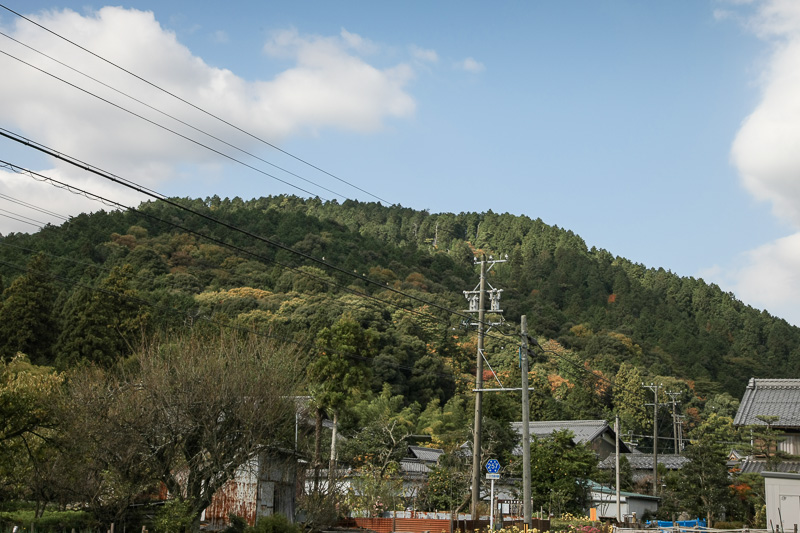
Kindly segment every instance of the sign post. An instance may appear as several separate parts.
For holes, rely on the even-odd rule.
[[[494,484],[495,480],[500,478],[499,469],[500,471],[500,463],[495,459],[490,459],[485,466],[487,471],[486,478],[491,480],[490,505],[490,531],[494,531],[494,512],[495,508],[494,491]]]

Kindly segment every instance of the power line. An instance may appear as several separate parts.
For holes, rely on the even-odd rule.
[[[122,106],[49,72],[26,61],[0,49],[0,53],[57,80],[106,103],[116,108],[159,128],[175,135],[243,166],[298,190],[312,196],[320,196],[254,166],[181,133]]]
[[[261,261],[271,262],[281,267],[322,282],[330,284],[358,296],[367,298],[438,322],[442,322],[438,317],[393,303],[368,294],[355,291],[347,287],[284,264],[242,248],[228,243],[155,216],[148,213],[105,198],[32,171],[23,168],[0,159],[0,165],[14,172],[27,174],[35,179],[48,182],[52,185],[65,189],[74,194],[79,194],[89,199],[100,202],[109,207],[123,209],[141,215],[183,231],[251,256]],[[535,343],[544,353],[548,353],[584,372],[613,386],[611,382],[601,375],[596,374],[581,366],[564,355],[552,350],[548,350]],[[425,303],[429,303],[399,290],[391,289],[396,293]],[[357,279],[366,279],[361,276],[355,276],[346,270],[340,269],[341,272]],[[499,341],[500,337],[486,333],[486,335]],[[457,312],[441,307],[441,309],[461,316]],[[324,264],[332,266],[328,263]]]
[[[40,222],[36,223],[37,222],[31,222],[27,220],[23,220],[22,218],[17,218],[17,217],[2,213],[0,213],[0,216],[20,222],[28,224],[36,227],[40,229],[42,229],[42,228],[45,224]]]
[[[23,168],[0,159],[0,165],[15,172],[27,174],[45,181],[75,194],[79,194],[113,208],[118,208],[143,215],[156,221],[251,256],[261,261],[269,262],[324,283],[329,284],[358,296],[382,303],[416,315],[439,322],[444,322],[434,315],[403,306],[351,288],[290,266],[256,253],[169,221],[160,218],[148,213],[105,198],[32,171]],[[472,317],[379,283],[363,276],[356,275],[346,270],[265,238],[256,235],[183,206],[165,197],[156,196],[157,199],[196,215],[262,241],[316,262],[348,276],[366,281],[386,290],[457,316],[473,319]],[[541,351],[551,354],[593,377],[604,381],[613,386],[611,382],[601,375],[596,374],[574,362],[567,357],[553,350],[546,350],[540,346]],[[27,142],[22,142],[25,144],[104,177],[104,171],[97,170],[83,163],[77,165],[61,154],[36,147]],[[0,135],[15,140],[12,136],[7,134],[8,130],[0,128]],[[485,336],[500,340],[502,338],[487,333]],[[111,180],[117,182],[118,176],[109,175]],[[449,323],[444,324],[450,328]]]
[[[183,205],[155,191],[140,186],[129,180],[123,179],[116,175],[90,165],[84,162],[23,137],[4,128],[0,128],[0,135],[75,166],[103,178],[131,189],[139,193],[161,201],[171,206],[192,214],[210,222],[295,255],[346,276],[361,280],[366,283],[434,308],[449,314],[463,318],[472,318],[465,314],[394,288],[388,285],[354,273],[306,253],[301,252],[281,243],[256,234]],[[223,242],[190,229],[181,227],[182,230],[216,241],[218,244]],[[356,293],[360,295],[380,301],[385,304],[396,305],[380,299],[366,293]],[[439,320],[436,316],[402,308],[408,311]],[[297,272],[303,272],[287,265],[283,265],[274,260],[265,259]],[[346,290],[353,290],[335,283],[334,285]],[[116,204],[121,208],[133,209],[121,204]],[[318,280],[328,283],[328,281],[317,277]],[[315,278],[310,273],[303,274]],[[106,200],[112,204],[117,203]]]
[[[389,205],[393,204],[313,164],[280,148],[273,144],[200,107],[175,94],[136,74],[69,39],[0,3],[2,8],[23,19],[62,40],[76,47],[110,65],[130,75],[148,85],[168,95],[230,127],[288,156],[353,188]]]
[[[304,271],[240,247],[161,218],[141,210],[116,202],[95,194],[24,168],[0,159],[0,165],[15,172],[26,174],[40,181],[44,181],[75,194],[79,194],[90,199],[101,202],[109,207],[123,209],[143,216],[234,250],[259,260],[272,263],[280,267],[336,287],[360,297],[365,298],[438,322],[443,322],[439,317],[358,291],[351,288]],[[384,289],[452,314],[459,316],[471,317],[427,301],[371,280],[362,276],[354,275],[348,271],[325,262],[323,264],[353,278],[366,280]],[[169,204],[238,231],[244,231],[180,205],[166,198],[156,198]],[[261,237],[253,235],[257,239],[279,246],[284,249],[319,262],[320,260],[296,251],[279,243],[274,243]],[[552,350],[545,351],[574,364],[562,355]],[[5,133],[9,130],[0,129],[0,135],[15,140],[12,136]],[[98,173],[87,166],[87,170]],[[588,371],[575,364],[578,369]],[[502,337],[486,335],[498,339]],[[444,324],[450,328],[449,323]]]
[[[352,294],[376,301],[422,317],[441,322],[439,318],[432,314],[426,313],[391,302],[366,293],[360,292],[336,282],[299,269],[262,255],[178,224],[162,219],[151,214],[108,199],[5,161],[0,159],[0,165],[19,173],[27,174],[35,179],[49,182],[76,194],[80,194],[90,199],[96,199],[108,206],[137,213],[180,230],[248,255],[259,260],[271,263],[294,272],[341,289]],[[286,246],[256,235],[183,206],[165,197],[157,198],[158,200],[224,226],[229,229],[233,229],[271,245],[276,246],[284,250],[306,257],[356,279],[369,279],[362,276],[355,275],[346,270],[294,250]],[[392,288],[373,281],[374,284],[403,296],[438,308],[451,313],[457,313],[446,308]],[[90,167],[85,167],[85,169],[104,177],[103,173]],[[8,135],[0,127],[0,135],[13,139]],[[71,163],[60,155],[50,154]],[[108,178],[116,182],[114,178]]]
[[[146,84],[225,124],[246,135],[304,164],[383,202],[391,205],[391,203],[319,167],[280,148],[220,117],[188,101],[175,94],[107,59],[4,5],[0,4],[2,8],[110,65],[132,76]],[[231,156],[181,134],[88,91],[7,53],[0,51],[6,55],[39,71],[154,125],[238,163],[308,194],[313,195],[312,193],[245,163]],[[335,194],[335,192],[269,162],[172,116],[73,68],[56,59],[4,34],[1,34],[20,44],[60,64],[150,108],[214,139],[283,171]],[[569,361],[568,362],[593,376],[611,384],[607,379]],[[362,277],[365,281],[382,286],[378,283]],[[457,311],[447,310],[453,314],[460,315]],[[428,305],[439,307],[427,301]],[[416,298],[406,294],[406,297]],[[403,294],[399,291],[388,289]],[[511,336],[507,334],[500,332],[504,335]]]
[[[0,198],[4,199],[10,202],[18,204],[41,213],[49,215],[66,221],[69,218],[49,210],[42,208],[13,197],[0,193]]]
[[[177,122],[249,156],[308,183],[324,190],[334,195],[342,198],[346,198],[346,196],[321,185],[289,170],[279,166],[250,152],[224,140],[164,111],[112,86],[73,67],[10,36],[0,30],[0,35],[5,37],[36,53],[45,57],[105,87]]]
[[[78,287],[131,301],[158,310],[182,316],[185,324],[186,319],[197,320],[202,320],[216,326],[239,331],[277,340],[289,344],[293,344],[302,349],[313,351],[313,344],[302,342],[293,339],[275,335],[251,328],[240,326],[217,320],[207,316],[198,317],[171,307],[160,305],[139,297],[87,284],[47,272],[35,271],[35,273],[74,287]],[[434,371],[427,373],[457,381],[469,382],[469,378],[452,373],[446,373]],[[5,261],[0,259],[0,264],[23,272],[34,273],[30,268]],[[360,356],[353,354],[341,354],[333,352],[337,355],[351,359],[367,362],[374,362],[374,358]],[[403,365],[392,360],[381,360],[395,368],[412,372],[416,369],[412,367]]]

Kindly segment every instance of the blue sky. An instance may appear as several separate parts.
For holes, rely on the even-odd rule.
[[[433,212],[492,211],[527,215],[577,232],[589,244],[640,263],[716,283],[745,302],[800,325],[800,87],[800,3],[789,0],[576,1],[522,2],[232,2],[223,6],[184,1],[132,2],[111,9],[101,4],[28,0],[5,5],[292,153],[386,201]],[[183,141],[58,82],[2,54],[0,65],[14,83],[0,83],[0,125],[171,195],[251,197],[288,192],[305,194]],[[320,189],[207,139],[203,140],[324,198],[375,199],[206,117],[57,40],[5,10],[0,10],[0,29],[8,35],[324,187]],[[0,173],[0,192],[67,215],[98,207],[71,196],[47,191],[18,175]],[[11,162],[68,179],[133,205],[138,199],[1,140],[0,154]],[[0,49],[167,124],[169,120],[62,68],[0,36]],[[31,226],[0,216],[0,232],[36,230]],[[46,216],[0,201],[0,209],[49,222]]]

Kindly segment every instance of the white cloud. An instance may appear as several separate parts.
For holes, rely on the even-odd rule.
[[[472,73],[479,73],[485,71],[485,65],[477,61],[471,57],[465,59],[456,63],[456,68]]]
[[[368,39],[364,38],[360,35],[348,32],[346,29],[342,28],[340,32],[340,36],[346,46],[354,50],[359,53],[369,55],[378,53],[379,47],[375,43]]]
[[[411,55],[416,59],[423,62],[430,63],[437,63],[439,59],[438,55],[436,51],[432,49],[424,49],[417,46],[411,46],[410,49]]]
[[[779,316],[800,327],[800,308],[797,304],[800,299],[800,232],[792,235],[761,246],[746,253],[746,264],[732,275],[734,292],[740,299],[756,307],[767,309],[771,314]]]
[[[373,67],[357,54],[378,50],[371,42],[347,31],[333,37],[307,37],[291,31],[275,35],[264,49],[289,59],[294,65],[271,79],[249,81],[226,69],[211,67],[177,40],[176,34],[162,28],[152,13],[117,7],[107,7],[84,15],[68,10],[50,10],[31,16],[34,20],[156,84],[262,138],[275,143],[292,136],[315,134],[326,128],[370,133],[380,130],[388,119],[410,117],[415,111],[415,101],[406,89],[415,72],[404,63],[384,68]],[[152,187],[194,169],[203,169],[219,161],[220,157],[3,55],[0,59],[4,79],[14,83],[0,83],[0,100],[15,104],[0,106],[0,124],[58,150]],[[22,20],[6,21],[5,33],[155,107],[250,151],[255,142],[176,100]],[[35,53],[2,37],[5,51],[133,111],[233,155],[242,155]],[[5,221],[0,219],[0,232],[8,231]],[[59,167],[64,174],[76,171]]]
[[[774,49],[762,78],[762,97],[754,111],[744,120],[732,146],[731,157],[740,174],[744,187],[758,200],[769,202],[776,217],[800,231],[800,117],[800,3],[793,0],[764,0],[757,4],[757,12],[747,26],[774,45]],[[764,245],[745,254],[746,265],[736,270],[729,276],[738,296],[789,320],[790,314],[794,323],[800,325],[800,311],[795,309],[800,291],[800,232]]]
[[[225,44],[229,42],[229,37],[227,33],[223,30],[217,30],[212,33],[212,41],[221,44]]]
[[[356,40],[348,33],[348,39],[300,36],[295,29],[276,33],[265,46],[265,51],[273,56],[293,58],[297,65],[281,73],[272,81],[258,84],[264,97],[258,102],[264,112],[272,114],[275,122],[290,131],[300,126],[306,129],[328,126],[336,126],[366,132],[378,130],[386,117],[404,117],[412,115],[415,109],[415,102],[403,89],[415,74],[409,65],[403,64],[381,70],[346,52],[346,47],[362,47],[363,43]]]

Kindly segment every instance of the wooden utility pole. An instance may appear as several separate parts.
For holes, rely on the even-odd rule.
[[[528,341],[527,318],[525,314],[521,318],[521,339],[522,343],[521,354],[521,367],[522,381],[521,385],[522,399],[522,436],[523,458],[523,514],[524,522],[528,527],[532,527],[531,494],[531,475],[530,462],[531,458],[530,441],[530,432],[529,423],[530,415],[528,374],[529,370],[528,365],[529,346]]]

